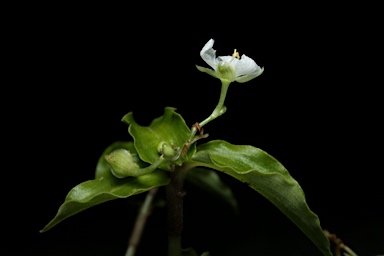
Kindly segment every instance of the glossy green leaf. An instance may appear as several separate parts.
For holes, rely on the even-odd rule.
[[[149,126],[141,126],[137,124],[133,117],[133,113],[131,112],[125,115],[121,120],[129,125],[128,131],[133,138],[135,147],[141,159],[146,162],[152,164],[159,158],[159,145],[165,142],[173,147],[180,152],[184,144],[189,137],[191,132],[181,115],[175,112],[176,108],[166,107],[164,113],[164,115],[153,120]],[[164,162],[159,167],[160,169],[167,170],[171,169],[169,162]],[[189,150],[187,155],[187,159],[192,156],[196,149],[194,143]],[[181,165],[183,161],[180,157],[174,164]]]
[[[99,179],[86,181],[72,188],[66,197],[64,202],[60,207],[54,219],[45,226],[41,232],[44,232],[50,229],[65,219],[93,206],[112,200],[120,198],[124,198],[145,192],[155,187],[167,185],[169,182],[166,172],[159,170],[152,173],[138,177],[130,177],[123,179],[115,178],[111,173]]]
[[[96,179],[83,182],[71,189],[67,195],[64,202],[60,207],[56,215],[40,232],[44,232],[47,231],[65,219],[93,206],[112,200],[120,198],[126,198],[133,195],[145,192],[155,187],[167,185],[170,182],[166,172],[159,169],[149,174],[138,177],[131,177],[120,179],[114,177],[110,171],[109,166],[103,156],[118,148],[124,148],[128,150],[133,150],[130,152],[135,152],[132,142],[116,142],[110,146],[105,150],[100,158],[96,168]]]
[[[274,158],[262,150],[251,146],[243,146],[233,145],[224,141],[219,140],[209,142],[198,147],[197,152],[189,163],[199,166],[209,167],[213,169],[221,171],[241,181],[246,183],[252,188],[264,196],[283,212],[292,222],[296,224],[319,249],[324,255],[331,256],[330,245],[328,240],[322,230],[318,216],[311,211],[307,205],[304,193],[297,181],[293,179],[285,167]]]
[[[187,181],[200,189],[204,190],[208,193],[218,198],[229,205],[237,214],[238,211],[238,206],[237,201],[232,192],[231,188],[224,183],[223,183],[218,174],[214,171],[207,168],[194,168],[190,170],[187,176]]]

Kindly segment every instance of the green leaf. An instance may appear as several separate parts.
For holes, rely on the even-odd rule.
[[[159,145],[165,142],[180,151],[184,144],[191,134],[191,130],[189,129],[181,115],[175,112],[176,108],[166,107],[164,113],[164,115],[153,120],[149,126],[145,127],[136,123],[133,117],[133,113],[131,112],[125,115],[121,120],[129,125],[128,131],[133,138],[135,147],[141,159],[146,162],[152,164],[158,159],[160,155],[158,149]],[[186,158],[189,159],[197,149],[194,143],[189,150]],[[167,170],[171,169],[170,162],[164,162],[159,167],[160,169]],[[180,158],[174,164],[181,165],[184,160]]]
[[[159,169],[149,174],[138,177],[131,177],[120,179],[114,177],[110,171],[109,166],[103,156],[118,148],[124,148],[128,150],[133,150],[130,152],[135,152],[132,142],[115,142],[105,150],[100,158],[96,168],[96,179],[83,182],[70,190],[66,197],[64,202],[60,207],[56,215],[40,232],[44,232],[47,231],[65,219],[93,206],[112,200],[120,198],[126,198],[133,195],[145,192],[155,187],[167,185],[170,182],[166,172]]]
[[[237,201],[232,192],[231,188],[224,183],[222,181],[219,176],[215,171],[205,168],[194,168],[189,171],[187,177],[187,181],[199,188],[206,191],[206,192],[215,196],[226,203],[237,213],[238,211],[238,206]]]
[[[318,216],[311,211],[306,202],[304,193],[297,181],[293,179],[285,167],[274,158],[262,150],[251,146],[243,146],[233,145],[225,141],[217,140],[198,146],[197,152],[189,163],[198,166],[204,166],[221,171],[241,181],[246,183],[252,188],[264,196],[283,212],[292,222],[296,224],[319,249],[325,255],[332,256],[329,241],[323,233]]]
[[[111,173],[99,179],[95,180],[86,181],[72,188],[66,197],[64,202],[60,207],[56,215],[40,232],[44,232],[47,231],[65,219],[93,206],[112,200],[120,198],[124,198],[145,192],[155,187],[167,185],[169,181],[167,173],[161,170],[157,170],[149,174],[138,177],[130,177],[123,179],[115,178]]]

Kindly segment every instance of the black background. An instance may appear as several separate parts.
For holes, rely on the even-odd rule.
[[[3,210],[11,216],[5,219],[10,248],[6,255],[123,255],[137,211],[137,204],[144,196],[108,202],[85,211],[66,220],[45,234],[38,233],[53,217],[70,189],[83,181],[93,179],[96,162],[104,149],[116,140],[130,140],[126,125],[119,120],[131,110],[139,124],[148,125],[152,119],[161,116],[165,106],[176,107],[189,126],[207,117],[215,107],[220,94],[220,81],[198,71],[194,65],[207,66],[198,53],[211,37],[218,55],[231,55],[234,48],[255,60],[266,71],[259,77],[245,84],[231,83],[226,101],[227,113],[204,127],[210,139],[222,139],[235,144],[248,144],[263,149],[280,161],[304,189],[309,207],[319,216],[323,228],[335,233],[359,255],[374,255],[384,252],[382,235],[384,226],[381,207],[383,203],[382,168],[382,101],[375,66],[371,60],[376,58],[372,50],[375,38],[361,21],[361,15],[336,6],[255,5],[255,10],[246,5],[226,6],[222,11],[216,6],[199,5],[194,6],[150,5],[145,7],[101,5],[23,6],[12,23],[17,25],[10,34],[9,89],[4,95],[4,116],[8,118],[4,140],[12,142],[6,147],[7,165],[4,187],[7,207]],[[240,217],[234,215],[224,204],[186,183],[184,247],[194,247],[198,252],[211,251],[213,256],[238,255],[320,255],[312,243],[283,215],[271,203],[242,183],[220,174],[239,201]],[[164,255],[166,250],[165,208],[156,208],[148,221],[137,255]],[[161,189],[158,198],[164,197]]]

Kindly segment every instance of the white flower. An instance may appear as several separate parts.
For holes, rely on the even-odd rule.
[[[219,79],[223,81],[230,82],[236,81],[240,83],[246,82],[262,74],[265,68],[260,68],[255,62],[254,60],[250,58],[243,54],[240,59],[238,52],[236,50],[232,56],[220,56],[216,58],[215,50],[212,48],[215,40],[210,39],[205,45],[201,51],[200,54],[202,58],[207,64],[214,69],[205,68],[200,66],[196,66],[199,70]]]

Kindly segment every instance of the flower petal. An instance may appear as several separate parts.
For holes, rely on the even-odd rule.
[[[240,59],[234,56],[220,56],[216,58],[216,50],[213,49],[214,41],[213,39],[210,39],[204,46],[200,52],[202,58],[213,70],[199,66],[195,66],[199,69],[198,70],[206,73],[212,76],[221,80],[226,80],[231,82],[236,81],[240,83],[246,82],[262,74],[265,68],[260,68],[255,62],[254,60],[250,58],[243,54]]]
[[[265,68],[260,68],[258,65],[258,69],[252,74],[242,76],[238,77],[237,77],[235,81],[240,82],[238,83],[243,83],[251,80],[252,79],[257,77],[263,73],[264,69]]]
[[[214,70],[207,68],[196,65],[197,69],[202,72],[204,72],[216,78],[219,78],[216,76],[216,72]]]
[[[203,60],[215,70],[216,70],[218,62],[216,58],[216,50],[213,49],[214,40],[212,39],[210,39],[201,50],[200,54]]]
[[[260,73],[260,67],[256,64],[254,60],[250,58],[243,54],[241,57],[241,58],[234,66],[233,64],[237,77],[238,77],[246,75],[255,75]]]
[[[219,63],[221,61],[228,63],[229,63],[234,67],[236,66],[239,61],[240,60],[232,56],[219,56],[218,59]]]

